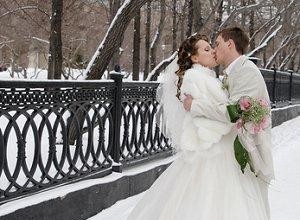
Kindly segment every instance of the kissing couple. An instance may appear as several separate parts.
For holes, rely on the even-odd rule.
[[[270,101],[266,85],[260,71],[256,65],[245,56],[249,43],[249,37],[241,28],[233,27],[220,30],[212,47],[207,37],[198,33],[188,38],[181,44],[176,59],[165,69],[158,93],[159,100],[162,109],[165,134],[170,140],[178,155],[172,164],[164,171],[147,191],[130,213],[126,220],[270,220],[270,216],[268,196],[268,189],[270,182],[274,177],[273,160],[271,150],[271,138]],[[224,70],[220,80],[212,69],[219,64]],[[260,124],[255,123],[261,115],[267,115]],[[235,120],[231,116],[238,116]],[[234,110],[230,111],[232,105]]]

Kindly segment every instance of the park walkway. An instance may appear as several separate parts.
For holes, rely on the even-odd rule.
[[[270,187],[270,195],[271,217],[272,220],[295,220],[299,219],[300,213],[300,169],[299,163],[300,159],[300,116],[294,119],[286,122],[272,129],[274,163],[276,179]],[[140,194],[118,202],[114,205],[88,220],[125,220],[128,215],[137,202],[141,199],[144,193]]]

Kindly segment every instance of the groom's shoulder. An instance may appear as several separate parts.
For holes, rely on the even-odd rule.
[[[243,61],[242,67],[246,68],[250,68],[255,69],[259,71],[259,69],[256,65],[255,63],[248,59],[245,59],[244,63]]]
[[[241,69],[242,71],[247,73],[251,75],[261,75],[261,73],[259,69],[251,60],[247,59],[243,62],[243,63],[241,67]]]

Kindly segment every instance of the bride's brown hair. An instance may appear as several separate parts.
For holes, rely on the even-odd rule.
[[[179,66],[179,69],[175,72],[178,77],[177,88],[177,92],[176,96],[179,100],[181,92],[180,89],[183,81],[183,77],[185,73],[185,71],[191,68],[193,64],[192,59],[191,61],[191,56],[197,54],[198,47],[196,45],[199,40],[203,40],[209,42],[208,37],[204,35],[199,34],[195,34],[183,41],[179,49],[178,54],[178,60],[177,62]]]

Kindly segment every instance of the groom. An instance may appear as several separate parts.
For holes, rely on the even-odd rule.
[[[262,98],[269,101],[269,97],[265,82],[257,66],[244,55],[249,45],[249,39],[246,33],[241,29],[237,27],[233,27],[224,29],[218,33],[215,45],[215,58],[218,64],[224,67],[223,84],[223,88],[227,90],[229,95],[229,102],[232,103],[238,100],[242,96],[250,96],[254,98]],[[268,198],[268,183],[274,178],[273,161],[271,151],[271,141],[270,128],[263,134],[259,134],[253,137],[256,146],[263,161],[264,168],[258,172],[260,186],[267,212],[270,217]],[[190,112],[193,116],[200,116],[204,115],[210,119],[225,122],[230,122],[230,121],[226,106],[230,103],[219,103],[218,108],[212,105],[206,100],[194,100],[192,96],[187,95],[183,103],[185,110]]]

